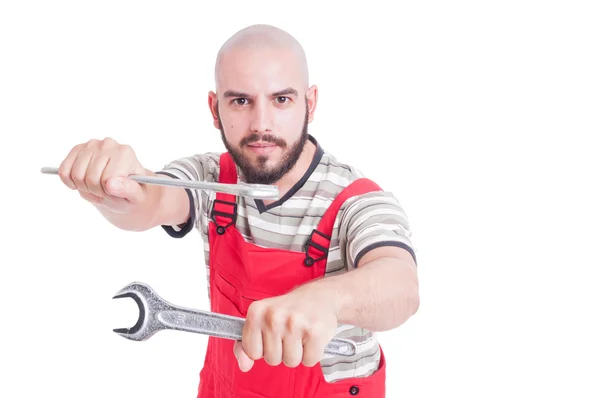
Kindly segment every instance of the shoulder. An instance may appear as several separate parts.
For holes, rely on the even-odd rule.
[[[352,164],[338,160],[335,156],[325,150],[319,164],[315,170],[315,179],[319,179],[321,184],[326,184],[332,187],[335,191],[334,196],[338,196],[343,193],[343,201],[340,209],[353,211],[361,207],[372,205],[379,203],[395,206],[399,206],[400,204],[393,193],[383,190],[372,177],[365,175],[359,168]]]
[[[364,177],[363,173],[353,165],[340,161],[333,155],[329,152],[323,150],[319,161],[309,178],[306,186],[320,198],[332,201],[355,181]]]
[[[209,182],[218,181],[221,152],[206,152],[178,158],[168,162],[160,171],[171,174],[179,178],[200,181],[205,181]]]
[[[400,201],[395,194],[380,187],[375,179],[366,175],[354,165],[340,161],[330,153],[324,152],[322,159],[315,172],[321,174],[321,184],[328,184],[335,193],[332,198],[337,200],[339,208],[337,215],[342,228],[348,228],[353,231],[360,227],[367,228],[377,225],[381,228],[390,228],[390,224],[407,236],[411,235],[408,217]]]
[[[364,175],[358,168],[351,164],[338,160],[334,155],[327,151],[323,151],[323,155],[314,173],[321,174],[323,180],[334,181],[344,188],[356,180],[364,177]]]
[[[334,156],[329,153],[325,152],[315,172],[321,180],[320,184],[331,192],[332,206],[331,210],[336,212],[336,223],[342,258],[347,260],[348,264],[355,266],[364,254],[375,248],[383,246],[395,246],[405,248],[414,256],[414,252],[411,240],[412,233],[407,215],[395,194],[380,187],[376,180],[366,175],[354,165],[340,161]]]
[[[314,173],[314,178],[319,180],[319,191],[321,196],[325,196],[329,199],[336,202],[334,207],[337,212],[337,217],[343,225],[347,226],[362,224],[380,223],[384,220],[401,225],[404,229],[408,230],[408,218],[400,202],[394,193],[385,190],[377,184],[376,180],[366,175],[354,165],[340,161],[329,152],[324,151],[322,158]]]

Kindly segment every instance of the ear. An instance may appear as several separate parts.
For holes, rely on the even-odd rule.
[[[217,94],[211,91],[210,91],[208,95],[208,103],[209,107],[213,120],[213,124],[215,128],[220,129],[220,125],[218,115],[218,101]]]
[[[318,99],[318,89],[316,85],[312,85],[309,89],[307,93],[308,118],[309,123],[313,121]]]

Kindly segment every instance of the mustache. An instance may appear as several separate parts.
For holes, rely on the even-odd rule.
[[[262,134],[254,133],[245,137],[241,140],[239,145],[242,146],[248,145],[260,141],[274,144],[283,148],[287,147],[285,141],[270,134]]]

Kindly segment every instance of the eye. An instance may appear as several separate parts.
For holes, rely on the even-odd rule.
[[[246,98],[237,98],[232,101],[237,105],[241,105],[240,106],[246,105],[248,103],[248,99]]]
[[[289,100],[289,98],[284,96],[278,96],[280,97],[276,97],[276,101],[280,104],[283,104]]]

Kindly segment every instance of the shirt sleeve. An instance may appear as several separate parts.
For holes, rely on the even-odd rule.
[[[396,246],[407,250],[412,256],[416,264],[415,249],[411,240],[412,234],[407,216],[399,202],[392,193],[379,191],[365,194],[349,199],[342,207],[342,212],[340,220],[340,247],[343,251],[342,255],[346,260],[348,267],[356,268],[361,258],[370,250],[384,246]]]
[[[160,170],[155,173],[160,174],[167,175],[174,178],[191,181],[218,182],[220,153],[206,153],[177,159],[168,163]],[[171,236],[175,238],[181,238],[187,235],[191,230],[200,226],[200,221],[204,211],[203,203],[207,202],[207,193],[202,191],[186,189],[189,200],[190,212],[190,216],[186,223],[176,226],[163,225],[162,228]]]

